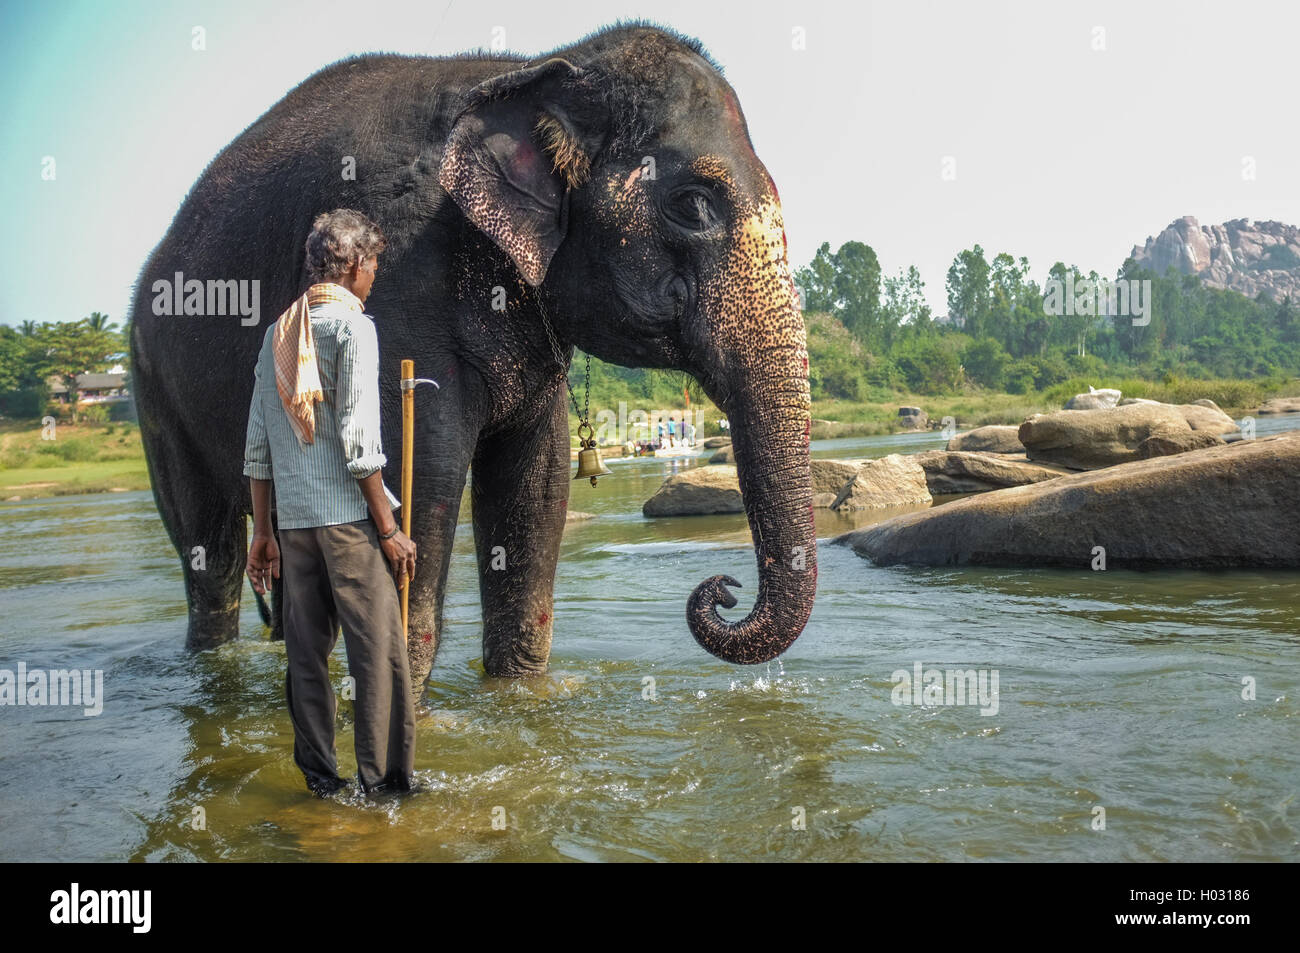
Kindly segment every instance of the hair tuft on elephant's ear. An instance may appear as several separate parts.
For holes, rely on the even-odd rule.
[[[580,188],[587,180],[590,173],[590,159],[576,135],[554,116],[545,112],[537,122],[536,131],[541,138],[545,150],[553,159],[552,171],[560,175],[569,188]]]
[[[571,63],[557,57],[489,80],[472,90],[448,137],[439,172],[439,182],[473,224],[509,256],[527,282],[535,288],[544,280],[549,264],[564,237],[566,190],[589,173],[589,159],[576,134],[561,120],[564,83],[580,73]]]

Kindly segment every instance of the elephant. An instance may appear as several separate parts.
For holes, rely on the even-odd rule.
[[[255,362],[266,325],[306,289],[304,240],[317,213],[343,207],[357,209],[381,225],[388,241],[366,311],[375,318],[381,357],[381,428],[387,485],[396,487],[401,464],[399,362],[406,357],[441,389],[417,388],[411,535],[420,557],[410,588],[409,657],[413,692],[422,693],[440,642],[445,588],[462,493],[468,477],[482,608],[483,666],[490,677],[545,673],[552,644],[553,586],[571,479],[566,372],[575,348],[621,366],[678,369],[691,375],[726,415],[757,564],[758,587],[752,611],[729,621],[717,609],[737,606],[734,576],[714,574],[686,599],[686,626],[705,651],[734,664],[763,663],[785,651],[805,628],[816,592],[817,558],[810,469],[810,397],[805,327],[789,264],[779,193],[754,150],[736,94],[700,41],[639,20],[615,25],[536,58],[490,52],[441,57],[368,54],[340,61],[307,78],[227,146],[203,172],[145,265],[132,302],[131,353],[134,393],[156,504],[181,561],[188,604],[187,645],[202,649],[236,638],[251,499],[241,458]],[[221,291],[254,288],[260,307],[228,315]],[[491,565],[498,546],[506,552],[505,569]],[[278,599],[263,617],[279,623]]]

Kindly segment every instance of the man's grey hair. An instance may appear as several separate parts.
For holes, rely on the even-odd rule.
[[[351,209],[337,209],[318,216],[313,223],[313,229],[306,242],[306,267],[313,281],[331,281],[344,275],[357,261],[380,254],[386,246],[385,236],[377,225],[361,213]]]

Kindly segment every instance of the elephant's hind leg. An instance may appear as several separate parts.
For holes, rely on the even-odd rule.
[[[245,513],[214,514],[204,526],[196,528],[190,538],[195,541],[182,555],[189,608],[187,636],[187,647],[199,649],[212,647],[238,638],[240,598],[247,553],[247,527]]]
[[[162,432],[145,424],[142,430],[155,497],[167,532],[181,559],[188,605],[187,647],[200,649],[212,647],[239,637],[239,602],[247,551],[247,522],[242,494],[220,486],[215,476],[185,456],[186,449],[174,432]]]

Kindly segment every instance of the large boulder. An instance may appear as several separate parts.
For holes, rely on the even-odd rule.
[[[1289,413],[1300,413],[1300,397],[1292,397],[1290,398],[1276,398],[1268,400],[1258,408],[1257,414],[1266,415]]]
[[[964,499],[890,520],[833,539],[878,564],[1028,566],[1065,566],[1090,570],[1104,553],[1104,568],[1300,568],[1300,431],[1279,436],[1145,460]]]
[[[704,449],[717,449],[730,446],[732,442],[731,437],[717,436],[704,439],[700,445]]]
[[[709,457],[708,463],[714,465],[735,465],[734,452],[732,446],[726,445],[719,449]]]
[[[863,461],[850,482],[843,487],[830,507],[838,511],[856,510],[914,504],[927,504],[933,501],[928,489],[925,471],[913,456],[892,455]]]
[[[1116,407],[1121,398],[1121,391],[1113,389],[1095,389],[1090,386],[1089,394],[1077,394],[1065,403],[1063,410],[1083,410],[1108,409]]]
[[[1211,400],[1203,398],[1188,404],[1174,405],[1143,398],[1124,398],[1117,406],[1142,405],[1173,408],[1183,416],[1192,430],[1224,435],[1238,433],[1240,429],[1236,421],[1224,412]]]
[[[1030,460],[1051,463],[1079,470],[1097,469],[1139,459],[1138,449],[1142,442],[1153,435],[1166,436],[1189,432],[1191,428],[1178,410],[1167,405],[1132,404],[1108,409],[1064,411],[1030,416],[1019,428],[1019,436]]]
[[[951,438],[946,446],[947,451],[964,451],[1015,454],[1025,453],[1025,449],[1018,437],[1019,426],[1007,425],[993,425],[974,428],[967,432],[957,434]]]
[[[1151,435],[1138,446],[1138,455],[1140,459],[1177,454],[1224,444],[1224,440],[1217,434],[1202,430],[1192,430],[1186,433]]]
[[[648,517],[695,515],[745,512],[735,466],[705,466],[690,469],[668,478],[643,506],[643,514]]]
[[[923,430],[929,427],[929,419],[927,413],[919,407],[903,406],[898,409],[898,425],[905,430]]]
[[[1019,486],[1057,478],[1075,472],[1063,467],[1031,463],[1023,456],[1003,454],[935,450],[915,454],[914,458],[925,472],[928,490],[934,495],[983,492],[1014,486]]]
[[[1199,399],[1189,404],[1175,405],[1193,430],[1221,435],[1241,432],[1238,423],[1209,399]]]
[[[813,494],[829,493],[837,496],[855,477],[865,460],[859,459],[844,460],[840,459],[812,459],[810,465]]]

